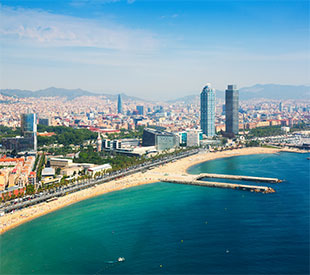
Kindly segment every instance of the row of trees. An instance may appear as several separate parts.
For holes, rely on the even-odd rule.
[[[89,146],[86,148],[81,150],[78,158],[74,158],[73,162],[80,163],[93,163],[99,165],[109,163],[113,167],[113,171],[124,169],[132,166],[141,164],[146,161],[159,159],[165,156],[175,155],[182,151],[190,150],[191,148],[184,149],[180,148],[175,149],[173,152],[165,151],[150,158],[143,155],[138,157],[139,156],[130,156],[119,154],[113,154],[102,152],[98,153],[93,147]]]
[[[132,166],[141,164],[147,161],[152,161],[161,159],[165,157],[170,156],[177,155],[178,153],[193,149],[194,148],[181,149],[181,148],[171,152],[165,151],[150,158],[146,158],[145,156],[137,157],[131,157],[119,155],[113,156],[112,155],[109,159],[112,164],[112,169],[108,169],[104,171],[96,172],[94,175],[82,173],[76,177],[69,179],[66,175],[58,182],[50,184],[44,184],[35,190],[34,186],[30,184],[26,186],[26,195],[32,195],[36,193],[39,193],[43,191],[49,191],[54,190],[59,187],[66,186],[72,184],[84,182],[93,178],[97,178],[102,176],[106,173],[109,173],[121,170],[122,169],[128,168]],[[2,201],[6,201],[11,200],[16,198],[17,196],[13,195],[9,196],[7,192],[2,200]],[[45,160],[45,156],[43,154],[38,165],[44,164]],[[23,197],[23,193],[19,193],[18,197]],[[88,147],[88,151],[92,149],[91,147]],[[126,161],[121,161],[121,159],[126,159]]]
[[[77,150],[68,145],[66,145],[66,146],[54,148],[44,148],[41,150],[49,153],[53,155],[66,155],[68,154],[77,152]]]
[[[39,180],[40,182],[42,175],[42,171],[44,167],[45,163],[45,154],[42,154],[38,165],[37,172],[37,180]]]
[[[66,186],[70,184],[78,183],[83,182],[92,178],[91,175],[85,174],[86,175],[82,175],[75,178],[69,179],[67,178],[69,177],[65,176],[58,182],[57,182],[50,184],[44,184],[40,187],[38,188],[37,193],[39,193],[43,191],[49,191],[57,189],[55,188]]]
[[[32,171],[36,171],[36,169],[38,162],[40,158],[40,156],[41,155],[37,154],[34,165]]]
[[[141,163],[146,160],[144,156],[140,157],[122,155],[120,154],[116,154],[112,155],[108,153],[102,152],[99,153],[95,151],[93,147],[89,146],[86,148],[81,150],[78,158],[74,158],[73,162],[80,163],[93,163],[99,165],[100,165],[108,163],[116,170],[122,169]]]
[[[13,192],[11,192],[10,196],[8,192],[7,193],[4,193],[1,198],[2,202],[4,202],[18,198],[22,198],[24,195],[24,193],[22,192],[18,192],[16,196]]]

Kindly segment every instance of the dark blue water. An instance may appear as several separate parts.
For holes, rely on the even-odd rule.
[[[262,155],[244,156],[215,160],[188,169],[192,173],[205,172],[273,177],[284,179],[283,184],[268,184],[276,189],[276,193],[270,194],[253,193],[244,191],[162,183],[147,185],[108,194],[80,202],[27,223],[0,236],[0,273],[55,274],[121,274],[172,274],[309,274],[309,162],[303,154],[282,153],[277,155]],[[126,257],[126,262],[113,263],[119,257]]]

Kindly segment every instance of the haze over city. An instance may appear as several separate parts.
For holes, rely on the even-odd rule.
[[[225,90],[227,83],[236,83],[240,87],[267,83],[300,85],[309,84],[309,42],[308,38],[309,14],[309,2],[300,0],[296,1],[146,1],[88,0],[58,1],[4,1],[0,5],[0,25],[1,61],[0,76],[1,88],[40,90],[52,86],[74,89],[79,88],[95,92],[115,94],[122,93],[154,100],[171,99],[200,92],[205,83],[210,82],[215,89]]]

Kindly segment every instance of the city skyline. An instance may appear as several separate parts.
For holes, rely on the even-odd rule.
[[[309,84],[309,78],[308,15],[309,2],[305,1],[176,1],[88,1],[54,1],[52,5],[45,1],[2,1],[0,8],[2,20],[0,26],[1,59],[2,69],[0,75],[2,88],[14,88],[35,90],[53,86],[68,88],[78,88],[105,93],[123,93],[155,99],[169,99],[199,91],[209,78],[215,87],[224,90],[227,83],[238,82],[239,87],[262,83],[293,84]]]
[[[0,274],[292,274],[310,274],[309,258],[310,236],[309,216],[310,148],[310,79],[309,0],[0,0],[0,248]]]

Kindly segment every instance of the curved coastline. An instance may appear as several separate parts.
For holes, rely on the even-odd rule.
[[[0,235],[9,230],[29,221],[57,210],[77,202],[84,200],[110,192],[117,191],[135,186],[158,182],[163,175],[164,174],[186,174],[189,168],[200,163],[216,159],[243,155],[264,154],[271,154],[283,151],[290,152],[304,153],[306,151],[299,150],[256,147],[250,147],[248,148],[236,149],[218,152],[206,152],[184,158],[172,163],[169,163],[159,167],[157,167],[144,173],[140,172],[136,174],[132,175],[106,183],[98,185],[95,187],[79,191],[75,193],[59,198],[55,201],[47,203],[46,202],[26,208],[4,216],[0,217]]]

